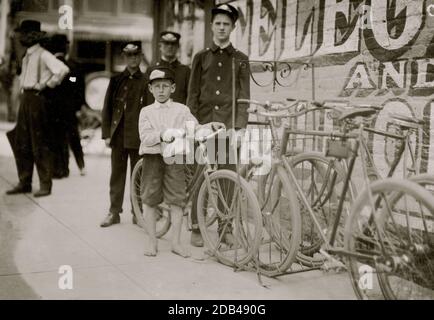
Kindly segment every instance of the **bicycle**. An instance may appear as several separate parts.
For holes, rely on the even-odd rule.
[[[262,223],[259,205],[253,191],[247,182],[235,172],[227,170],[217,170],[217,166],[212,164],[207,154],[206,142],[220,134],[224,131],[220,129],[206,136],[193,138],[198,145],[198,165],[187,186],[187,205],[184,209],[184,215],[190,216],[192,210],[196,210],[200,230],[209,254],[216,257],[220,262],[232,266],[241,266],[251,259],[259,244],[260,238],[260,227]],[[141,162],[137,162],[131,180],[131,198],[135,215],[139,226],[144,227],[142,203],[140,198]],[[170,228],[170,215],[165,207],[160,205],[157,233],[158,237],[162,237]],[[236,240],[235,244],[231,245],[225,244],[223,237],[226,232],[232,232]]]
[[[395,231],[399,229],[393,219],[393,209],[402,209],[403,203],[399,200],[404,199],[404,210],[398,212],[405,212],[405,217],[409,217],[409,208],[420,208],[417,212],[424,223],[423,233],[428,235],[428,241],[431,236],[426,224],[424,211],[428,211],[428,217],[432,216],[434,205],[434,200],[431,194],[422,187],[411,181],[389,178],[369,184],[366,161],[367,155],[361,157],[366,188],[357,198],[346,223],[344,237],[344,246],[336,246],[337,233],[343,211],[343,207],[350,184],[350,180],[359,149],[366,152],[366,142],[363,135],[365,125],[361,123],[358,127],[358,133],[346,132],[301,131],[285,129],[277,159],[283,165],[291,183],[286,187],[297,193],[300,202],[311,220],[322,242],[321,254],[329,261],[340,264],[332,255],[337,255],[346,259],[354,290],[359,298],[367,298],[366,290],[361,290],[356,280],[361,278],[357,267],[360,259],[379,273],[380,293],[387,298],[394,298],[389,279],[391,274],[397,271],[405,263],[412,261],[406,252],[414,252],[414,247],[389,239],[386,243],[381,236],[391,219]],[[348,169],[345,173],[342,189],[337,198],[337,209],[329,205],[330,218],[333,223],[325,225],[317,218],[316,209],[322,209],[332,197],[333,190],[322,187],[324,198],[316,198],[315,202],[309,201],[297,178],[295,170],[285,155],[290,133],[327,137],[330,139],[327,149],[329,156],[348,159]],[[349,109],[339,116],[339,120],[354,119],[360,116],[365,117],[373,115],[378,111],[374,108],[365,108],[361,109]],[[361,218],[367,215],[370,219],[365,219],[367,224],[362,230],[365,243],[367,238],[371,241],[367,251],[359,252],[355,245],[362,236],[352,237],[358,234],[356,228]],[[422,237],[425,241],[425,245],[418,244],[417,258],[424,257],[428,260],[432,252],[431,242],[426,242],[426,237]],[[432,270],[427,270],[425,278],[419,276],[418,283],[432,289]],[[260,113],[256,113],[268,118],[287,116],[287,113]],[[392,261],[399,267],[392,270],[384,267],[391,263],[387,258],[392,257]],[[411,226],[407,224],[406,229],[411,240]],[[377,211],[381,211],[382,220],[378,221]],[[401,259],[402,251],[406,253],[406,259]],[[411,207],[409,197],[414,198]],[[421,266],[413,264],[413,270]],[[376,247],[380,246],[381,250],[375,251]],[[388,249],[393,250],[393,254],[389,254]],[[369,238],[365,233],[369,229]],[[375,213],[369,213],[368,209]]]

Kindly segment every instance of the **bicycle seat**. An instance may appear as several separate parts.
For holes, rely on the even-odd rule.
[[[377,109],[373,108],[347,108],[349,109],[344,109],[339,116],[338,120],[340,121],[349,119],[353,119],[360,116],[361,117],[368,117],[373,115],[377,113]]]
[[[407,116],[402,114],[396,113],[390,113],[389,115],[394,123],[404,128],[408,128],[417,129],[421,128],[424,123],[424,120],[411,116]]]

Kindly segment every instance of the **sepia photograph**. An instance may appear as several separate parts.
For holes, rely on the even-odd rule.
[[[434,300],[434,0],[0,0],[0,300],[167,300],[162,315],[202,317],[243,315],[265,317],[273,314],[272,300]]]

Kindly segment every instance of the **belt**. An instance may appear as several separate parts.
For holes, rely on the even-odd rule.
[[[40,90],[32,89],[23,89],[23,92],[36,93],[40,93],[41,91]]]
[[[44,95],[45,91],[45,88],[44,90],[30,89],[22,89],[22,92],[25,93],[31,93],[37,95]]]

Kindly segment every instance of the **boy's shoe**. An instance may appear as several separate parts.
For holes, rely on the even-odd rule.
[[[109,213],[106,217],[102,222],[100,225],[100,227],[108,227],[114,224],[119,224],[120,222],[120,218],[119,214],[117,214]]]
[[[81,176],[85,176],[86,174],[86,169],[85,168],[81,168],[79,169],[80,173]]]
[[[51,195],[51,191],[50,189],[42,188],[40,190],[34,193],[34,197],[36,198],[43,197],[50,195]]]
[[[202,247],[204,246],[203,239],[201,235],[200,230],[197,230],[193,229],[191,233],[191,245],[197,247]]]
[[[135,225],[137,225],[137,219],[135,215],[133,213],[132,219],[132,223]]]
[[[19,184],[12,189],[6,191],[6,195],[13,195],[20,194],[29,193],[32,191],[32,187],[30,185],[28,186],[23,186]]]

